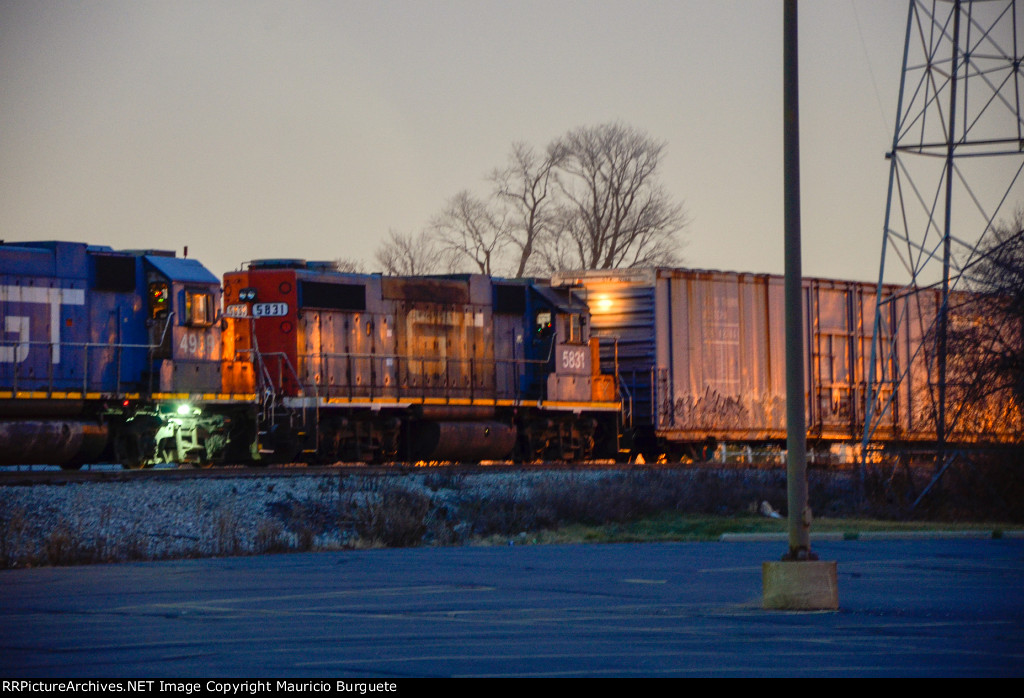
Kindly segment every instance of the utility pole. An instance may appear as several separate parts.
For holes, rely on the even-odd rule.
[[[820,562],[810,548],[811,513],[809,508],[806,474],[806,431],[803,349],[803,309],[800,211],[798,48],[797,0],[785,0],[784,5],[784,206],[785,228],[785,315],[787,410],[787,481],[789,549],[780,562],[763,562],[763,606],[768,609],[813,610],[838,609],[836,562]]]

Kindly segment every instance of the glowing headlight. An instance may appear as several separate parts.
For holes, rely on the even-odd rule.
[[[177,409],[177,413],[182,416],[185,416],[191,414],[192,410],[191,406],[187,404],[180,404]]]

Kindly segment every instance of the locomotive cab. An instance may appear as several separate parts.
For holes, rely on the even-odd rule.
[[[218,279],[196,261],[156,253],[144,255],[146,278],[146,320],[148,343],[153,348],[154,389],[158,392],[216,393],[221,391],[220,334],[217,312],[220,302],[220,292]]]
[[[534,283],[527,287],[529,291],[523,320],[531,340],[525,347],[527,368],[526,397],[556,401],[588,402],[595,399],[594,379],[599,370],[599,363],[594,361],[589,328],[589,308],[567,290]]]
[[[498,364],[503,373],[515,372],[516,394],[524,400],[591,400],[590,387],[585,378],[591,374],[587,307],[565,291],[533,282],[508,280],[494,283],[494,294],[496,356],[507,358]],[[507,378],[501,383],[508,384],[512,380]],[[577,382],[575,376],[585,377]]]
[[[496,357],[509,357],[497,365],[516,372],[516,397],[523,403],[516,413],[517,455],[522,460],[550,459],[575,460],[612,457],[617,451],[617,398],[612,375],[600,375],[597,340],[590,337],[589,307],[567,289],[558,289],[537,281],[504,280],[495,282],[494,314]]]
[[[152,349],[152,377],[157,416],[151,421],[158,429],[143,449],[158,461],[204,465],[216,460],[249,461],[255,436],[252,417],[242,402],[235,401],[222,391],[221,330],[219,313],[221,293],[218,279],[196,261],[163,253],[149,253],[144,256],[145,270],[146,325],[149,345]]]

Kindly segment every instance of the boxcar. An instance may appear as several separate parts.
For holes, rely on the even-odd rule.
[[[603,370],[618,374],[637,450],[653,453],[666,450],[697,450],[716,441],[757,443],[785,441],[786,420],[784,317],[784,280],[782,276],[663,268],[646,270],[593,271],[562,274],[552,284],[571,288],[591,306],[593,334],[604,339]],[[803,279],[805,394],[808,440],[827,443],[862,441],[877,287],[869,283],[807,278]],[[935,396],[929,380],[925,332],[937,310],[938,292],[933,289],[902,296],[896,287],[886,287],[882,331],[895,340],[895,354],[876,358],[876,382],[881,386],[871,438],[882,441],[909,443],[935,441]],[[1014,439],[1013,424],[980,417],[962,421],[955,436],[961,440]]]

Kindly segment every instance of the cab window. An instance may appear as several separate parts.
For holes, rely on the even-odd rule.
[[[149,317],[152,319],[160,319],[166,317],[170,309],[170,297],[168,284],[161,282],[149,283],[148,293],[149,303]]]
[[[553,330],[552,315],[550,311],[546,310],[538,311],[535,318],[535,335],[541,337],[546,337],[552,334]]]
[[[204,327],[211,326],[214,321],[213,297],[211,293],[204,291],[195,291],[185,290],[185,324],[197,327]]]
[[[569,314],[566,318],[566,331],[565,335],[567,343],[576,344],[583,344],[583,322],[581,314]]]

